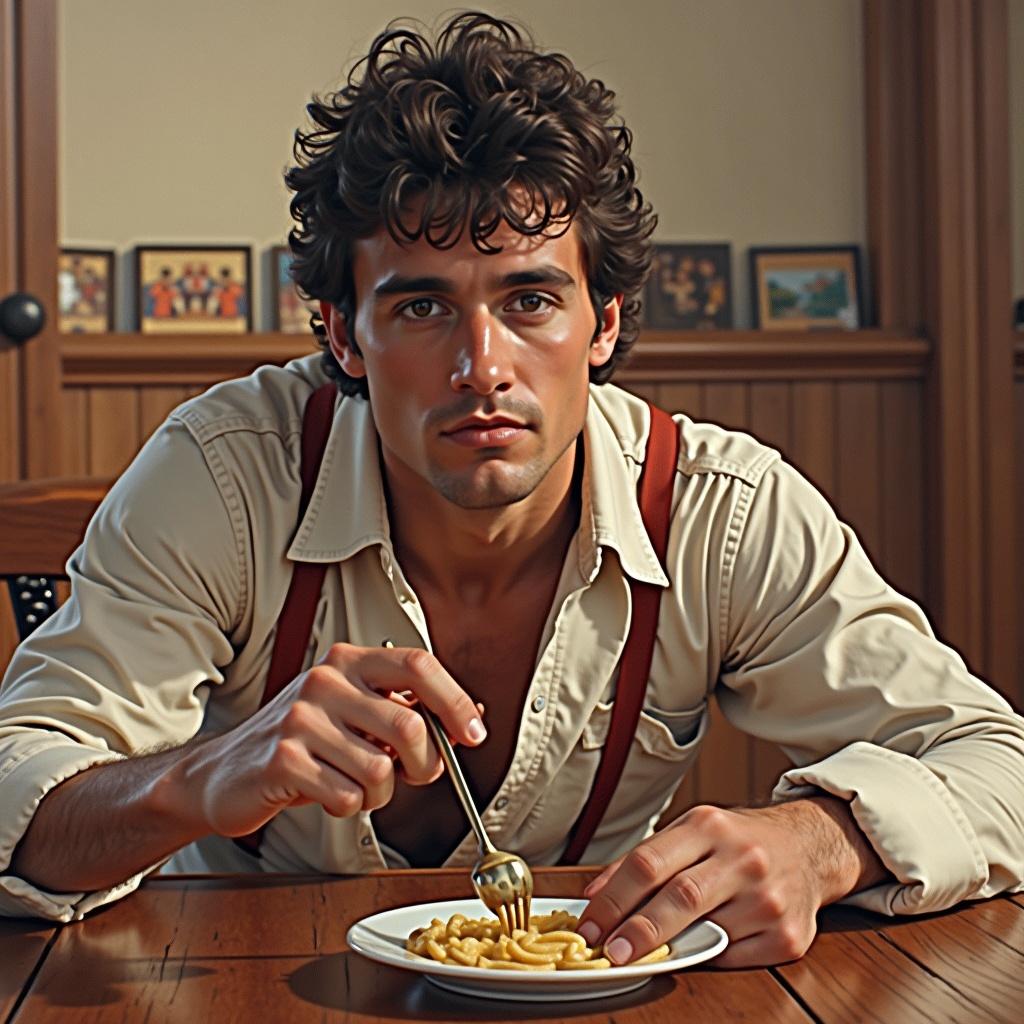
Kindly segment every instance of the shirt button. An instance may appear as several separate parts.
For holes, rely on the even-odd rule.
[[[399,600],[402,605],[408,605],[411,601],[409,595],[403,593],[399,595]]]
[[[497,799],[495,803],[495,810],[501,810],[505,808],[509,802],[507,797],[502,796]]]
[[[540,712],[546,707],[546,700],[542,695],[538,695],[533,700],[531,704],[532,710],[535,712]]]
[[[372,836],[367,835],[361,838],[361,846],[367,847],[372,844]]]

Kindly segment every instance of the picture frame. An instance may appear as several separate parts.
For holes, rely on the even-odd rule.
[[[110,249],[76,248],[60,248],[58,255],[57,277],[58,281],[58,328],[63,333],[107,333],[112,331],[115,305],[115,251]]]
[[[864,325],[864,299],[861,283],[859,245],[836,245],[832,246],[752,247],[749,251],[753,327],[764,330],[857,329]]]
[[[302,298],[290,274],[290,266],[293,258],[290,248],[286,245],[274,245],[270,249],[271,303],[271,329],[281,333],[303,335],[311,334],[310,314],[318,310],[318,304],[312,300],[307,301]]]
[[[252,331],[251,247],[246,246],[200,245],[139,245],[135,251],[136,286],[135,290],[138,330],[145,334],[190,333],[237,334]]]
[[[688,243],[656,243],[653,248],[651,271],[644,292],[644,325],[649,328],[674,330],[732,328],[732,306],[731,246],[727,243]]]

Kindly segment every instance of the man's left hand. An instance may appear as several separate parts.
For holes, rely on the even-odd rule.
[[[620,965],[645,955],[702,917],[715,922],[729,934],[730,945],[714,962],[719,967],[746,967],[773,964],[796,959],[807,951],[815,935],[817,909],[886,877],[887,872],[856,825],[845,802],[824,795],[756,809],[693,808],[605,869],[583,892],[590,901],[577,928],[592,946],[604,941],[608,957]]]

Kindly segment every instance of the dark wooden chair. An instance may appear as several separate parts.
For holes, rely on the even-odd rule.
[[[55,611],[58,604],[56,581],[67,579],[64,564],[81,539],[86,525],[112,482],[106,479],[71,478],[53,478],[0,484],[0,578],[7,580],[18,636],[22,640]]]

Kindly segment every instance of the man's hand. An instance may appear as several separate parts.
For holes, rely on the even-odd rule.
[[[763,808],[729,810],[708,806],[695,807],[611,865],[583,891],[590,900],[578,927],[590,945],[606,941],[609,958],[623,964],[649,952],[700,918],[710,918],[728,933],[731,945],[714,962],[723,967],[759,966],[797,959],[809,948],[816,931],[817,909],[886,877],[885,869],[861,833],[844,802],[824,795]]]
[[[384,806],[393,794],[396,769],[410,784],[427,784],[437,778],[443,766],[422,716],[401,693],[409,693],[437,713],[454,741],[476,746],[486,735],[478,709],[431,653],[417,649],[360,648],[341,643],[334,645],[323,660],[290,683],[273,701],[230,731],[190,750],[166,781],[163,798],[171,815],[193,814],[197,832],[236,836],[254,831],[285,807],[316,802],[334,816],[345,817]]]

